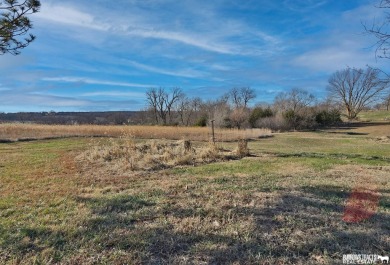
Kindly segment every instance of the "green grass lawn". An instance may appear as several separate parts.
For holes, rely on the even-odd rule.
[[[389,121],[390,119],[390,111],[382,110],[375,110],[371,111],[367,111],[361,112],[358,116],[359,120],[364,121]]]
[[[277,134],[273,137],[249,142],[251,156],[242,159],[195,166],[185,166],[156,171],[123,172],[115,170],[114,161],[101,164],[81,164],[74,158],[96,142],[85,138],[76,138],[0,144],[0,264],[341,264],[343,254],[390,254],[390,142],[380,142],[367,135],[352,135],[323,132]],[[380,194],[379,208],[372,217],[358,223],[347,223],[342,220],[346,201],[356,187],[369,188]],[[220,147],[231,150],[235,148],[236,143],[220,143]]]

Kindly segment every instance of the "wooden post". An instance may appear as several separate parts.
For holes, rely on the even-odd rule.
[[[214,121],[216,120],[211,120],[212,128],[212,139],[214,145],[215,143],[215,136],[214,125]]]

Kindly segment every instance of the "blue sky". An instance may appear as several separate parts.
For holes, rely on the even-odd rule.
[[[39,111],[91,111],[136,110],[146,107],[145,91],[152,87],[181,87],[188,96],[199,96],[205,99],[212,99],[220,96],[233,87],[249,86],[257,91],[256,102],[271,102],[277,93],[296,87],[308,90],[319,98],[324,97],[328,78],[334,71],[348,67],[363,67],[369,65],[387,70],[387,61],[383,59],[376,60],[373,45],[376,39],[364,34],[362,23],[372,24],[374,20],[381,21],[384,12],[374,6],[379,1],[365,0],[273,0],[119,0],[115,1],[101,0],[88,1],[84,0],[42,0],[42,7],[40,12],[31,16],[34,24],[33,32],[38,38],[18,56],[4,55],[0,57],[0,112]]]

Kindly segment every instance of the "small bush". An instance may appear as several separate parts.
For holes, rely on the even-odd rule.
[[[223,121],[221,125],[222,128],[225,128],[230,129],[234,127],[230,118],[229,117],[225,117],[223,120]]]
[[[293,110],[287,110],[287,111],[283,113],[283,116],[286,121],[290,126],[293,129],[298,129],[300,126],[301,128],[300,124],[304,119],[303,117]]]
[[[256,122],[256,126],[259,128],[265,128],[269,129],[273,131],[285,131],[290,129],[290,127],[285,120],[282,115],[277,115],[275,116],[266,118],[262,118],[260,119]]]
[[[340,111],[339,111],[335,109],[331,110],[323,110],[319,112],[315,115],[315,120],[319,125],[323,126],[327,126],[336,124],[341,122],[341,115]]]
[[[206,127],[207,125],[207,123],[208,119],[206,115],[204,115],[199,118],[198,119],[195,123],[195,126],[198,127]]]
[[[270,108],[263,109],[262,107],[257,107],[253,109],[249,117],[249,122],[252,128],[255,128],[259,119],[265,118],[272,117],[274,114]]]

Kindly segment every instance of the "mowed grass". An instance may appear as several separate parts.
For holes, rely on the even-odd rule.
[[[98,164],[82,164],[75,158],[93,145],[101,142],[85,138],[71,138],[0,144],[0,264],[341,264],[343,254],[361,253],[387,255],[390,247],[390,143],[378,140],[370,135],[352,135],[329,132],[278,133],[270,138],[249,141],[251,156],[241,159],[195,166],[183,166],[157,171],[116,171],[115,161]],[[380,194],[379,208],[371,218],[357,223],[347,223],[342,220],[346,201],[355,187],[367,187]],[[234,150],[236,142],[218,143],[219,148]],[[206,143],[193,143],[198,146]]]

